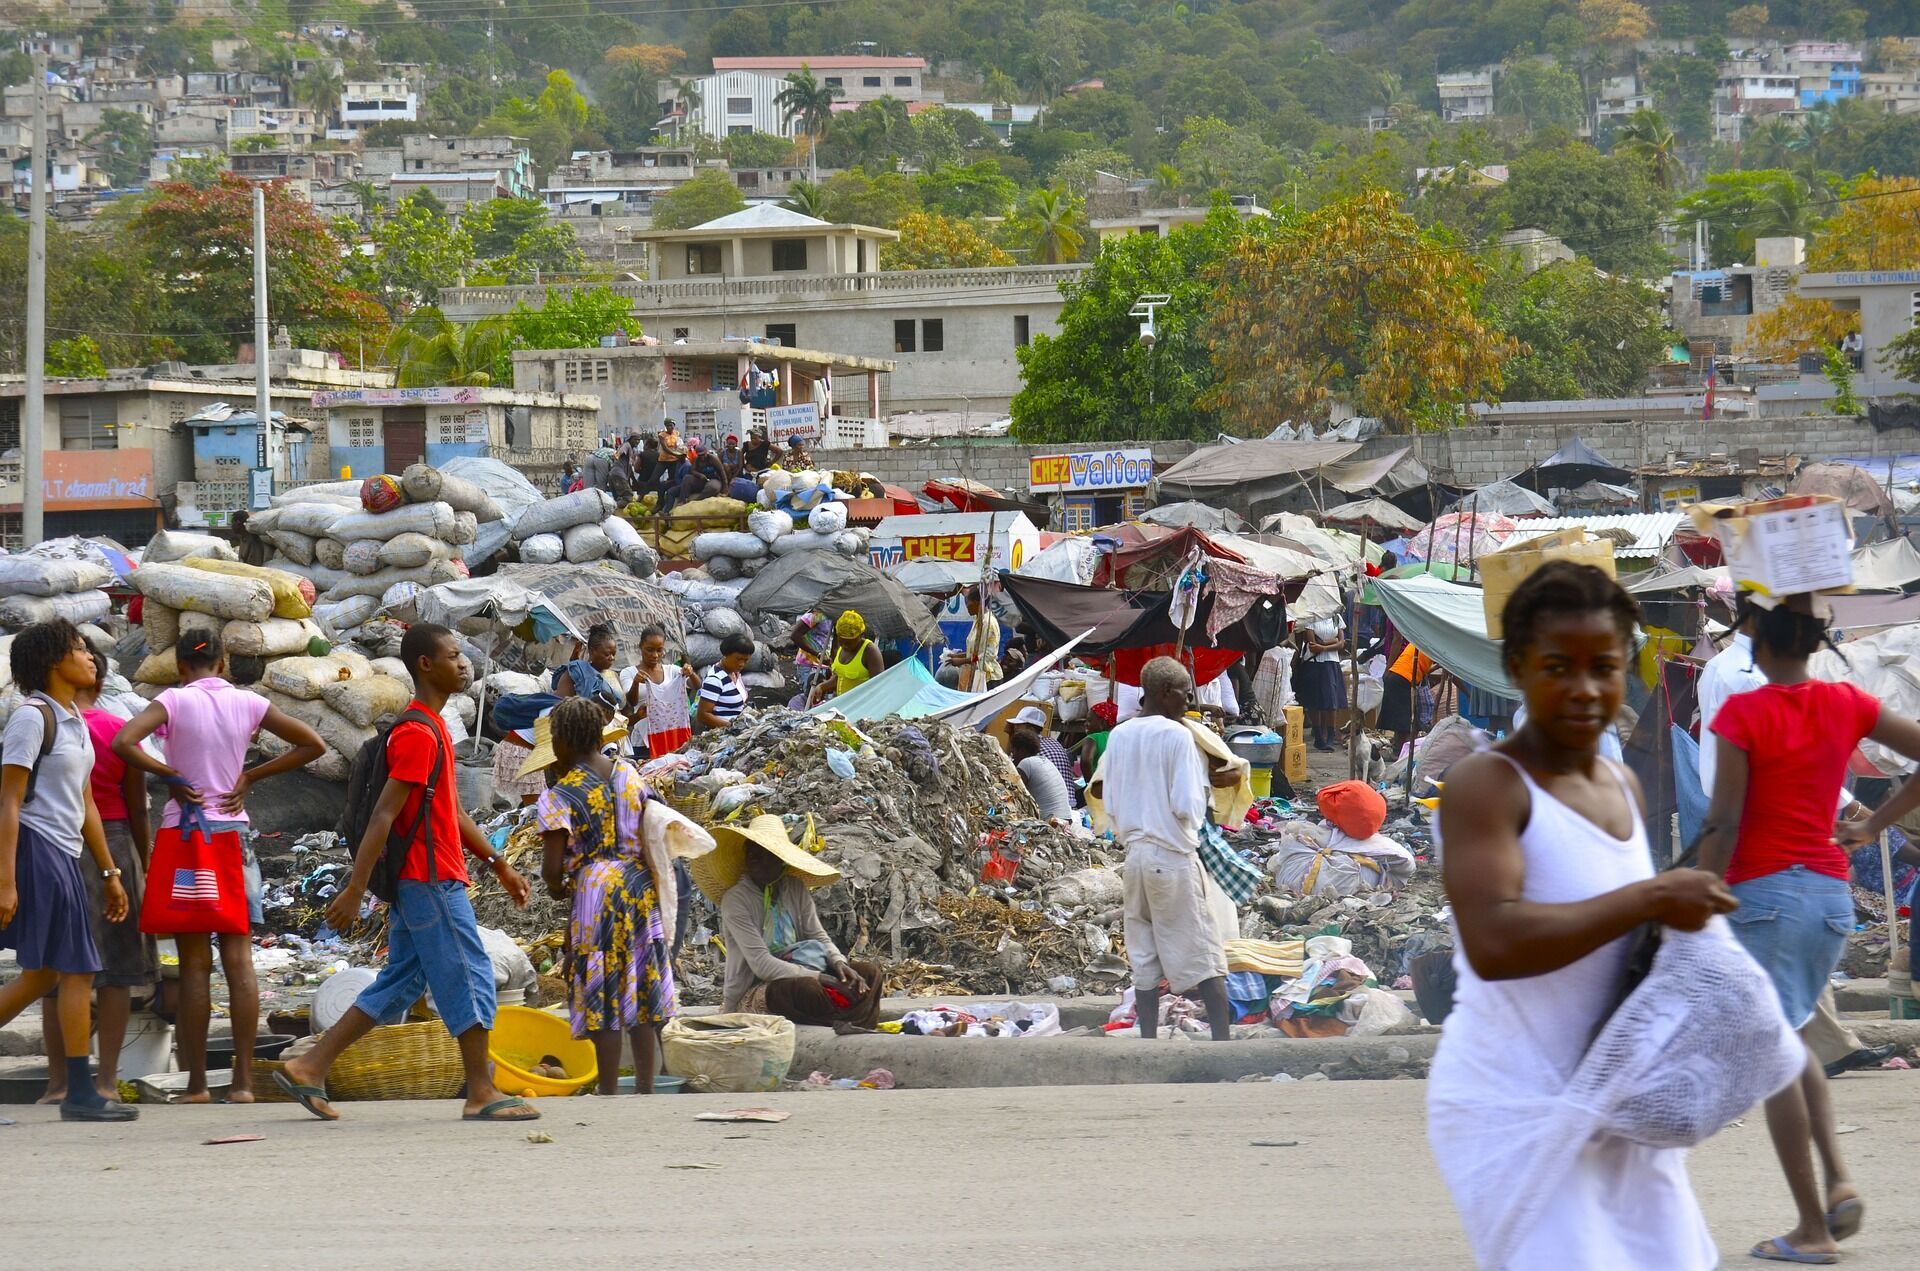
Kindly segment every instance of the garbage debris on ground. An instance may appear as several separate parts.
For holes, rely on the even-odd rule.
[[[852,1089],[891,1090],[897,1088],[897,1082],[893,1074],[885,1068],[874,1068],[863,1078],[835,1078],[826,1072],[816,1070],[795,1085],[799,1090]]]

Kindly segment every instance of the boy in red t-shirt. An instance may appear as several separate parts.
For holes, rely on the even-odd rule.
[[[327,1072],[340,1053],[378,1024],[398,1022],[429,987],[438,1013],[459,1045],[466,1079],[465,1120],[524,1121],[541,1115],[522,1099],[503,1095],[492,1080],[487,1047],[496,1007],[493,972],[468,898],[463,846],[491,867],[515,905],[526,905],[530,886],[487,841],[459,804],[451,740],[440,717],[447,700],[471,683],[471,669],[451,631],[442,626],[421,623],[408,630],[400,654],[416,684],[416,697],[408,709],[427,715],[430,723],[407,717],[393,728],[387,740],[388,779],[356,853],[353,875],[328,908],[327,921],[337,930],[347,930],[357,919],[374,868],[395,825],[403,826],[411,841],[390,914],[388,962],[376,979],[307,1055],[288,1062],[275,1081],[317,1118],[339,1119],[323,1088]],[[421,812],[429,782],[434,784],[432,805]]]

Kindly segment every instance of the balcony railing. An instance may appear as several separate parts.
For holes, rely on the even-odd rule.
[[[631,298],[639,309],[703,302],[734,302],[755,297],[809,299],[851,298],[900,293],[960,292],[1036,288],[1054,289],[1079,277],[1088,266],[1082,264],[831,274],[696,278],[662,281],[605,283],[615,295]],[[585,282],[557,282],[534,285],[455,287],[441,290],[442,308],[507,312],[520,301],[537,307],[549,289],[604,285]]]

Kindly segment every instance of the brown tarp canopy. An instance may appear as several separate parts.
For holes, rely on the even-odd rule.
[[[1162,496],[1197,498],[1214,491],[1242,487],[1279,478],[1307,476],[1351,457],[1361,448],[1359,443],[1254,440],[1203,447],[1158,475],[1157,484]]]

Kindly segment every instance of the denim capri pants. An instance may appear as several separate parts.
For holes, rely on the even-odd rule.
[[[1727,916],[1741,943],[1772,980],[1788,1023],[1797,1030],[1808,1022],[1843,953],[1846,939],[1855,930],[1855,912],[1850,888],[1845,881],[1795,865],[1784,870],[1730,886],[1741,907]]]

